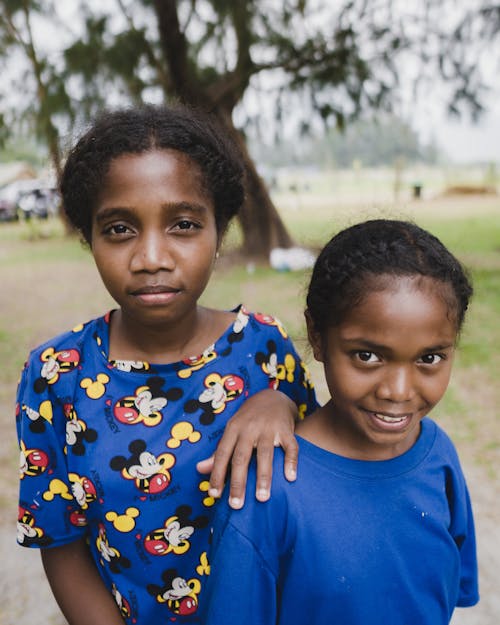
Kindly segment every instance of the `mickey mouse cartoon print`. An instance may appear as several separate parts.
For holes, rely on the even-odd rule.
[[[69,372],[78,367],[80,360],[80,352],[76,349],[68,349],[57,351],[51,346],[42,353],[40,357],[43,364],[40,371],[40,377],[35,381],[34,388],[36,392],[40,393],[44,391],[48,384],[52,385],[56,383],[61,375]]]
[[[201,409],[200,423],[204,425],[208,425],[212,423],[217,415],[223,412],[227,403],[237,399],[244,391],[245,384],[243,379],[239,376],[234,374],[230,374],[223,376],[217,373],[211,373],[205,378],[204,383],[205,388],[199,396],[197,400],[189,400],[185,405],[185,411],[191,413]]]
[[[165,490],[170,485],[171,477],[169,470],[175,463],[175,457],[169,453],[164,453],[156,456],[146,449],[146,444],[144,440],[137,439],[131,442],[128,448],[130,452],[129,457],[121,456],[116,456],[111,459],[110,464],[111,470],[120,471],[124,479],[133,481],[137,489],[145,493],[152,494],[157,494]]]

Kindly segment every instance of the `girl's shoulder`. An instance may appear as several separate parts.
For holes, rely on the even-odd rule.
[[[48,340],[31,351],[22,371],[18,386],[18,396],[27,404],[33,399],[38,404],[42,401],[42,397],[46,399],[54,394],[60,397],[69,397],[73,394],[85,359],[93,353],[98,354],[100,347],[100,338],[106,328],[106,315],[75,326],[72,330],[64,332]]]
[[[434,438],[433,451],[436,456],[442,459],[443,463],[454,465],[460,465],[460,462],[457,450],[453,441],[446,431],[437,423],[433,419],[426,417],[422,422],[422,429],[425,427],[427,431],[431,432]]]
[[[243,305],[240,310],[245,315],[251,320],[255,328],[262,331],[266,330],[270,332],[280,335],[283,339],[287,339],[289,335],[281,321],[275,316],[269,313],[255,312],[249,312]]]
[[[269,347],[268,342],[272,341],[275,347],[283,343],[289,343],[290,341],[288,333],[279,319],[271,314],[250,311],[242,304],[230,311],[230,312],[236,315],[229,327],[210,347],[211,349],[216,348],[216,352],[223,354],[240,344],[245,344],[245,350],[251,341],[252,348],[259,349],[266,346]]]
[[[109,320],[109,312],[107,314],[77,325],[72,328],[53,337],[31,350],[28,361],[45,361],[51,358],[57,358],[61,360],[66,360],[70,358],[74,358],[85,349],[90,341],[98,347],[102,341],[101,336],[107,331],[107,327]]]
[[[229,502],[230,485],[227,483],[221,499],[218,503],[216,512],[217,518],[216,524],[220,526],[229,523],[242,535],[253,542],[266,536],[273,542],[273,536],[282,535],[286,529],[295,531],[296,519],[289,511],[294,508],[295,490],[296,483],[287,481],[283,472],[284,452],[280,447],[275,449],[273,461],[273,475],[270,499],[265,502],[258,501],[255,495],[257,479],[257,462],[255,454],[249,465],[245,495],[245,503],[241,509],[234,509],[230,507]]]

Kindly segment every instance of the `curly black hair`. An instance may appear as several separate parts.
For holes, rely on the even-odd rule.
[[[376,219],[356,224],[339,232],[325,246],[318,257],[314,266],[307,295],[307,308],[315,330],[322,336],[329,327],[341,324],[346,318],[352,308],[361,302],[366,293],[380,285],[380,278],[384,276],[426,276],[451,287],[441,289],[456,322],[458,332],[461,328],[473,289],[466,271],[461,264],[435,236],[411,222],[396,220]]]
[[[156,149],[177,150],[192,159],[201,170],[204,187],[214,201],[217,232],[220,239],[232,217],[236,215],[244,199],[243,175],[244,171],[241,154],[236,146],[214,117],[202,111],[179,105],[169,107],[163,106],[144,105],[139,107],[102,112],[70,151],[62,172],[59,185],[64,210],[70,223],[82,234],[87,243],[91,244],[92,216],[112,160],[124,154],[137,154]]]

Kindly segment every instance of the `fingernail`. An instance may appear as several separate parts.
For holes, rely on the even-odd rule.
[[[208,492],[209,496],[214,497],[212,498],[217,498],[220,496],[220,492],[219,489],[215,488],[209,488]]]
[[[269,490],[261,488],[257,490],[256,495],[257,499],[261,501],[267,500],[269,498],[270,494]]]
[[[242,504],[242,500],[239,498],[235,497],[231,497],[229,500],[229,503],[232,508],[237,509],[241,508]]]
[[[297,473],[295,469],[291,468],[290,467],[287,471],[287,476],[289,480],[295,480],[297,476]]]

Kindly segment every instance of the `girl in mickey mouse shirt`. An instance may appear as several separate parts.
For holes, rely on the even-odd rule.
[[[212,271],[224,231],[243,200],[242,170],[237,152],[211,119],[189,110],[148,107],[105,114],[79,140],[66,162],[60,185],[66,215],[88,242],[105,286],[119,308],[48,341],[30,354],[18,388],[17,419],[21,464],[18,542],[24,546],[41,548],[43,564],[55,596],[70,625],[127,623],[200,622],[200,604],[209,572],[209,526],[228,462],[232,456],[230,502],[235,509],[243,505],[247,465],[254,446],[261,467],[255,495],[264,502],[269,496],[273,446],[280,443],[286,451],[285,471],[290,480],[295,477],[297,447],[293,434],[294,416],[312,411],[317,404],[306,369],[281,324],[271,316],[253,314],[241,307],[229,312],[205,308],[197,304]],[[217,448],[210,481],[196,470],[206,470]]]

